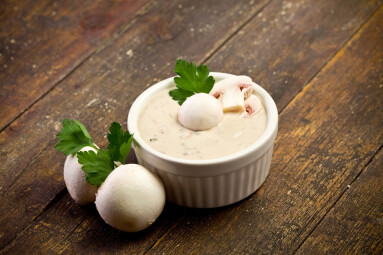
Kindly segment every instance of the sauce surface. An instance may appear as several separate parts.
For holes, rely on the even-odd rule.
[[[169,89],[163,89],[151,98],[150,102],[143,109],[138,118],[138,129],[141,136],[146,143],[157,151],[167,155],[185,159],[211,159],[226,156],[237,152],[246,148],[258,140],[265,130],[267,123],[267,116],[263,104],[261,111],[254,116],[250,117],[243,117],[243,113],[224,113],[223,119],[219,125],[209,130],[201,131],[192,131],[182,126],[177,120],[177,116],[180,106],[168,95]]]

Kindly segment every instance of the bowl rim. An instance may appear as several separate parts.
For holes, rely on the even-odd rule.
[[[132,105],[128,114],[127,123],[129,132],[134,134],[134,142],[136,143],[149,153],[156,157],[172,163],[193,166],[207,166],[219,164],[222,164],[247,157],[260,149],[266,150],[265,146],[269,143],[273,143],[278,129],[278,113],[276,105],[274,101],[267,91],[253,81],[253,88],[257,95],[261,96],[267,115],[267,124],[264,132],[259,139],[258,139],[252,144],[246,148],[235,153],[223,157],[208,159],[182,159],[159,152],[153,148],[142,139],[139,133],[137,122],[140,113],[142,109],[147,103],[148,99],[157,92],[165,88],[174,86],[173,76],[156,83],[149,87],[136,98]],[[214,78],[221,79],[227,78],[236,75],[220,72],[209,72]]]

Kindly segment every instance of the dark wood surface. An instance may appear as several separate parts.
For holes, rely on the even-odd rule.
[[[151,0],[129,1],[28,1],[0,1],[0,181],[0,254],[93,254],[98,253],[129,254],[347,254],[383,254],[383,2],[378,0],[298,1],[267,0],[253,1],[155,1]],[[247,199],[227,207],[205,210],[189,209],[167,203],[163,213],[153,226],[139,233],[131,234],[118,231],[105,224],[93,206],[81,207],[71,199],[64,185],[62,172],[65,156],[53,149],[63,118],[77,119],[85,124],[99,146],[105,146],[107,127],[113,120],[125,124],[128,111],[135,98],[149,86],[173,74],[173,65],[179,57],[206,64],[214,71],[248,75],[272,95],[278,106],[280,123],[269,176],[259,190]],[[135,162],[135,156],[131,155],[129,162]]]

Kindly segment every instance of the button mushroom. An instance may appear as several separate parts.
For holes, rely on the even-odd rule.
[[[224,112],[240,111],[240,112],[245,110],[244,100],[248,98],[252,93],[252,81],[250,77],[246,76],[233,76],[220,81],[216,83],[210,93],[213,96],[221,101],[222,107]]]
[[[179,111],[178,116],[178,120],[183,126],[187,128],[195,131],[206,130],[210,129],[218,125],[221,121],[223,116],[223,112],[222,107],[220,103],[217,99],[210,95],[205,93],[198,93],[188,98],[182,105]]]
[[[145,168],[136,164],[126,164],[118,167],[112,172],[109,175],[99,189],[96,196],[96,207],[100,215],[107,224],[122,231],[129,232],[135,232],[140,231],[148,227],[156,220],[163,210],[165,202],[165,191],[161,180]]]
[[[95,194],[97,190],[97,186],[89,184],[86,180],[86,173],[81,169],[82,165],[78,161],[77,155],[69,155],[66,159],[64,166],[64,180],[68,191],[72,198],[78,203],[82,205],[86,205],[95,202]],[[96,150],[90,146],[86,146],[79,151],[85,151],[92,150],[96,152]]]

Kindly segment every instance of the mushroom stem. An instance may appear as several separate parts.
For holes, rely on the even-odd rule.
[[[229,112],[238,111],[240,112],[244,110],[244,97],[239,87],[235,86],[228,89],[221,94],[219,98],[221,102],[222,106],[224,112]]]

